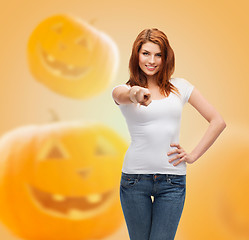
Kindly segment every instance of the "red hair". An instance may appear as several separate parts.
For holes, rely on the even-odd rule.
[[[140,33],[138,35],[136,39],[133,44],[131,58],[130,56],[129,65],[130,79],[125,83],[131,86],[137,85],[143,87],[148,87],[147,78],[145,74],[139,66],[139,52],[143,44],[149,41],[159,45],[161,52],[162,61],[160,70],[156,74],[156,82],[160,89],[161,94],[168,96],[172,92],[179,93],[178,89],[174,85],[169,82],[169,80],[175,69],[175,58],[173,50],[170,45],[167,36],[161,31],[156,28],[152,28],[150,29],[145,29]]]

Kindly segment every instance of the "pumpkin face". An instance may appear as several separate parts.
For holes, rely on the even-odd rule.
[[[77,240],[102,238],[110,234],[120,226],[123,220],[118,191],[123,157],[128,145],[112,130],[100,124],[84,124],[76,123],[56,123],[48,125],[23,127],[7,134],[0,140],[0,153],[1,157],[0,170],[0,205],[1,219],[9,229],[22,238],[33,240],[40,239],[65,239]]]
[[[196,239],[211,240],[222,240],[249,239],[249,210],[248,206],[249,198],[248,184],[249,180],[249,138],[248,132],[244,129],[240,129],[232,130],[230,129],[226,132],[222,133],[224,138],[220,144],[217,150],[207,154],[207,159],[203,159],[203,163],[195,167],[188,173],[188,185],[189,190],[187,203],[184,209],[179,230],[184,239],[189,240]]]
[[[28,61],[31,72],[37,81],[56,92],[63,95],[74,98],[87,98],[98,94],[106,88],[112,80],[117,70],[119,58],[116,44],[105,34],[97,30],[85,22],[66,15],[57,15],[46,19],[35,28],[30,37],[28,44]]]

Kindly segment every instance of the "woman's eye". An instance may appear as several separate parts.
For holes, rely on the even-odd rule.
[[[149,54],[145,52],[142,54],[146,55],[144,54]]]
[[[158,54],[159,57],[161,57],[161,54]]]

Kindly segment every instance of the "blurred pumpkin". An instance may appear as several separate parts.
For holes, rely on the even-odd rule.
[[[63,122],[44,125],[35,125],[19,128],[8,133],[0,139],[0,154],[1,158],[0,165],[0,218],[7,227],[19,237],[31,240],[45,239],[50,240],[58,239],[67,240],[100,239],[113,233],[123,223],[123,217],[119,199],[119,183],[122,164],[127,145],[118,134],[109,128],[97,123]]]
[[[57,93],[73,98],[88,98],[98,94],[105,90],[114,77],[118,66],[119,59],[118,48],[112,39],[104,33],[99,31],[84,21],[71,16],[61,15],[55,15],[44,20],[35,28],[30,37],[28,43],[28,61],[31,72],[36,80]]]
[[[249,197],[249,131],[245,128],[230,128],[224,131],[219,139],[219,144],[214,146],[200,159],[193,165],[189,166],[189,170],[187,180],[188,191],[185,205],[179,228],[179,235],[184,236],[180,239],[189,240],[236,240],[244,240],[249,239],[249,209],[248,207]]]

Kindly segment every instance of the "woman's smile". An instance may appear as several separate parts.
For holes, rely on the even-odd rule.
[[[157,66],[153,66],[145,65],[149,71],[154,71],[156,67]]]

